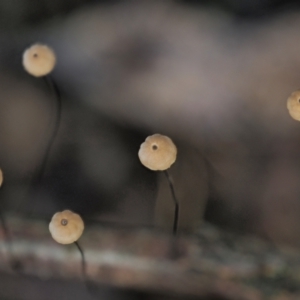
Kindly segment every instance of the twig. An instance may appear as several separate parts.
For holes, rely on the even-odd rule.
[[[235,300],[248,300],[279,299],[278,295],[285,295],[285,300],[300,299],[300,255],[296,249],[278,249],[273,245],[253,237],[243,237],[222,231],[205,223],[194,237],[181,235],[177,237],[157,233],[149,230],[107,229],[97,226],[89,226],[81,238],[85,246],[84,253],[84,265],[86,277],[91,284],[108,284],[116,287],[176,294],[183,297],[188,296],[194,296],[206,298],[217,298]],[[81,277],[82,272],[78,272],[78,260],[77,251],[72,252],[69,247],[63,247],[52,241],[48,228],[48,222],[41,222],[17,219],[10,216],[10,226],[14,233],[14,252],[22,263],[22,272],[33,275],[46,278],[77,279]],[[0,271],[13,272],[5,263],[6,257],[0,253]],[[0,241],[0,247],[7,241]]]

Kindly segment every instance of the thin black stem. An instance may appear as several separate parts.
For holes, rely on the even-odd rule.
[[[61,116],[62,104],[61,95],[57,85],[53,79],[48,75],[48,76],[43,77],[46,83],[53,92],[55,96],[56,102],[56,113],[54,127],[48,143],[46,149],[42,162],[36,176],[35,183],[39,183],[44,173],[49,156],[52,147],[55,139],[57,135],[60,124]]]
[[[86,263],[84,254],[83,250],[77,241],[74,242],[74,243],[78,249],[81,255],[82,270],[82,274],[85,281],[86,279]]]
[[[172,180],[168,171],[166,170],[165,169],[164,174],[165,174],[169,184],[171,192],[175,207],[174,217],[173,228],[173,234],[176,235],[178,227],[179,209],[179,203],[176,197],[174,186]]]
[[[7,246],[10,253],[11,251],[11,238],[9,233],[8,228],[6,224],[6,220],[5,220],[4,216],[0,210],[0,215],[1,227],[2,225],[5,241],[7,242]]]
[[[3,228],[3,232],[9,254],[10,259],[9,259],[12,269],[16,271],[20,270],[21,267],[20,262],[15,259],[13,254],[12,243],[12,239],[9,231],[7,225],[5,218],[1,211],[0,212],[0,220],[2,228]]]
[[[86,272],[86,262],[84,252],[83,250],[77,241],[74,242],[74,243],[78,249],[81,255],[82,274],[84,281],[85,286],[88,292],[93,296],[94,294],[91,284],[88,280]]]
[[[44,76],[43,79],[47,85],[54,95],[56,104],[56,108],[55,116],[54,127],[49,139],[48,143],[47,143],[45,152],[41,163],[31,183],[31,186],[29,192],[29,197],[31,197],[32,190],[34,190],[36,186],[36,185],[40,183],[44,173],[49,157],[50,153],[59,129],[61,118],[62,104],[62,100],[60,92],[58,87],[54,80],[48,75],[49,76]],[[34,199],[31,205],[31,209],[28,214],[28,215],[32,215],[32,212],[35,205],[34,204]],[[19,207],[23,206],[25,201],[26,204],[27,199],[26,197],[26,199],[22,201],[19,205]]]

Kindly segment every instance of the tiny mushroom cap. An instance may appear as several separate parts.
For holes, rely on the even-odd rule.
[[[160,134],[154,134],[154,135],[147,137],[144,143],[141,144],[138,154],[140,160],[143,165],[148,168],[154,171],[162,171],[167,169],[171,167],[171,166],[176,160],[177,153],[177,149],[175,145],[172,140],[168,137]]]
[[[0,170],[0,188],[2,186],[3,182],[3,173],[1,169]]]
[[[35,44],[24,51],[23,56],[23,65],[26,71],[30,74],[36,77],[39,77],[44,76],[48,74],[53,70],[56,63],[56,56],[53,50],[46,45],[39,44]]]
[[[296,120],[299,121],[300,121],[300,89],[295,91],[289,96],[289,97],[287,101],[287,107],[291,117]]]
[[[63,244],[70,244],[77,241],[83,233],[84,227],[84,223],[81,217],[77,214],[69,210],[63,210],[65,211],[55,213],[53,216],[51,221],[49,225],[49,229],[53,239],[57,242]]]

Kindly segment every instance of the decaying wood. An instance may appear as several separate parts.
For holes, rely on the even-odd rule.
[[[86,272],[89,284],[106,284],[119,287],[160,292],[170,292],[185,296],[197,296],[201,299],[210,296],[218,296],[222,299],[256,300],[263,299],[283,300],[288,299],[300,299],[300,254],[294,249],[280,248],[254,237],[243,237],[222,231],[208,224],[204,224],[196,235],[190,236],[180,235],[175,238],[171,235],[159,233],[149,229],[131,229],[109,228],[101,226],[88,225],[79,243],[84,250],[87,265]],[[2,272],[30,274],[43,278],[58,278],[66,280],[83,280],[80,255],[75,245],[60,245],[53,241],[48,231],[48,223],[44,221],[30,221],[9,216],[8,220],[13,239],[10,249],[6,243],[2,231],[0,246],[0,268]],[[11,266],[11,259],[19,261],[20,265],[18,270],[13,270]]]

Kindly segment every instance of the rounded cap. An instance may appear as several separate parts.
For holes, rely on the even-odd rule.
[[[82,234],[84,229],[84,223],[81,217],[77,214],[69,210],[63,210],[65,211],[55,213],[53,216],[51,221],[49,225],[49,229],[53,239],[57,242],[61,244],[70,244],[78,240]]]
[[[2,186],[3,182],[3,172],[0,168],[0,188]]]
[[[56,57],[54,51],[46,45],[39,44],[35,44],[30,47],[26,49],[23,55],[23,65],[26,71],[30,74],[34,76],[39,77],[44,76],[48,74],[53,70],[56,63]]]
[[[300,121],[300,90],[296,90],[290,95],[287,101],[287,106],[290,116],[294,119],[298,121]]]
[[[140,160],[143,165],[148,168],[155,171],[162,171],[168,169],[175,162],[177,153],[177,149],[175,145],[169,137],[159,134],[154,134],[154,135],[147,137],[144,143],[141,144],[138,154]]]

